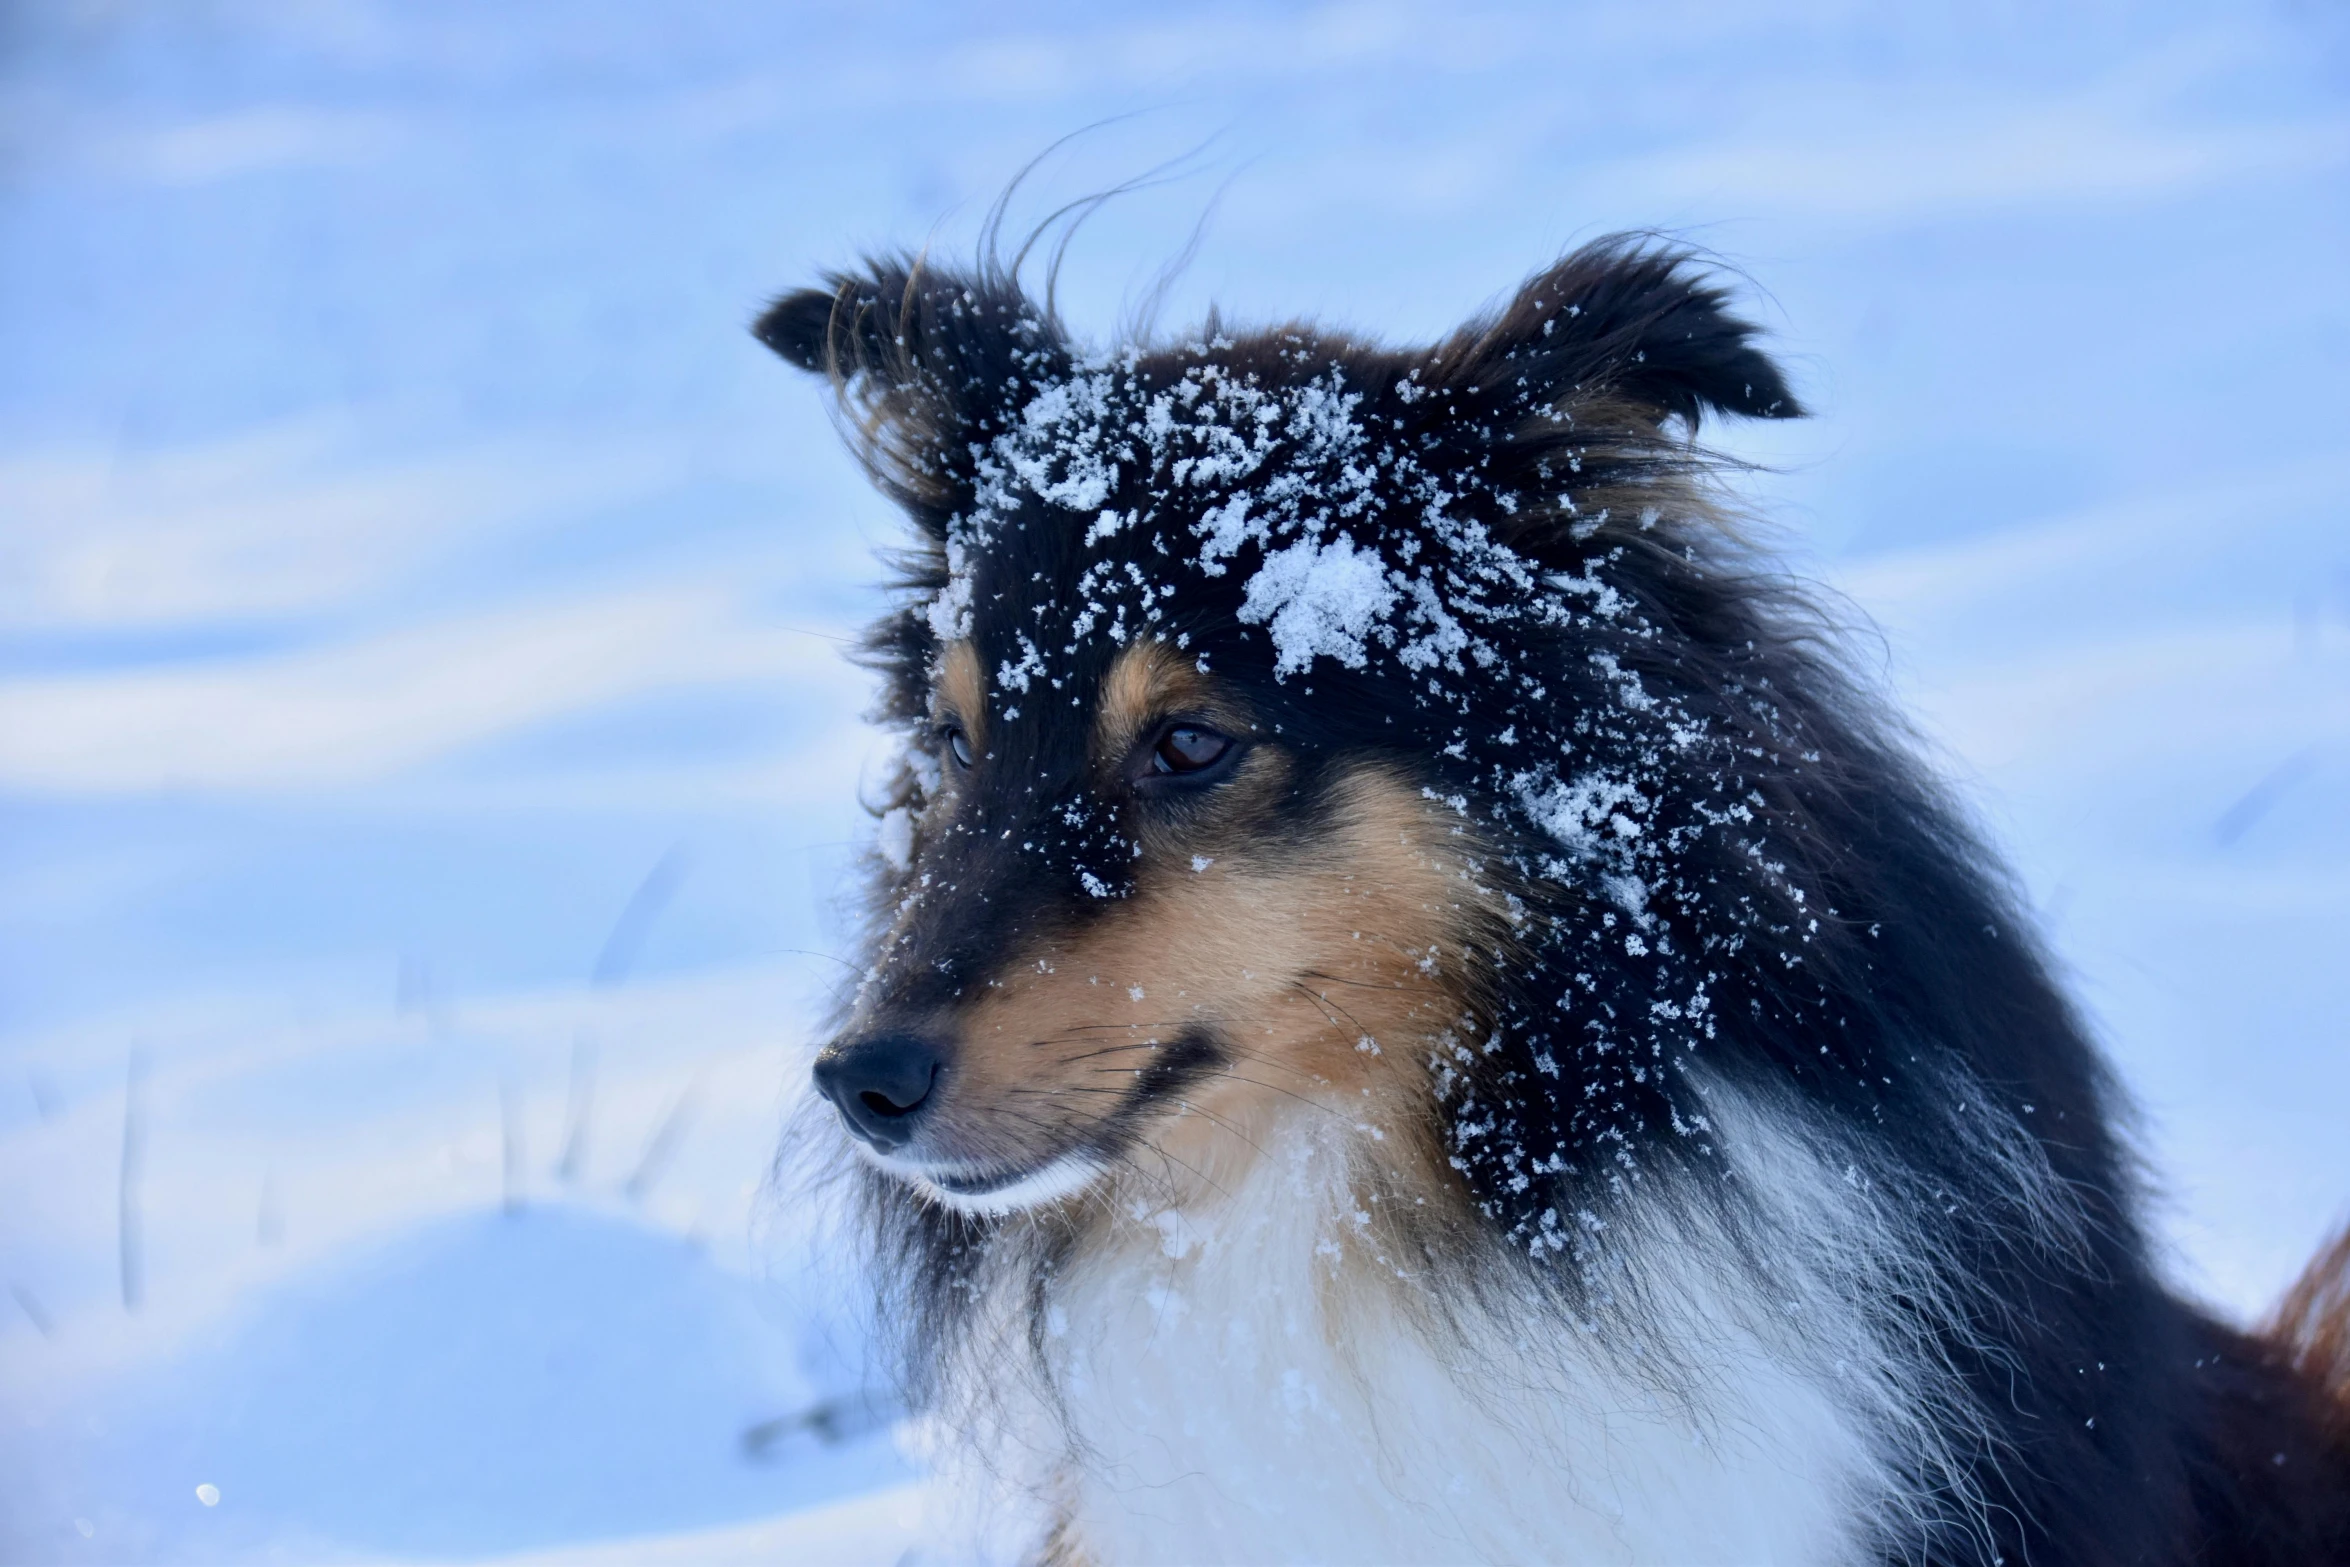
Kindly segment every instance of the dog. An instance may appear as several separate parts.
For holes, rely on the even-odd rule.
[[[885,257],[773,302],[756,337],[829,384],[854,451],[914,525],[892,608],[864,644],[904,755],[881,800],[863,981],[813,1075],[847,1139],[910,1399],[1038,1512],[1029,1557],[1047,1563],[1344,1562],[2266,1564],[2350,1562],[2350,1235],[2322,1256],[2266,1334],[2238,1333],[2177,1298],[2156,1277],[2114,1084],[1999,867],[1894,713],[1849,673],[1840,627],[1748,541],[1701,422],[1803,412],[1718,270],[1662,239],[1617,236],[1576,250],[1434,347],[1396,348],[1305,324],[1086,348],[1003,266]]]

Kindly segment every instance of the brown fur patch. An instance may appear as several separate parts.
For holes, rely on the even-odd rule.
[[[1190,832],[1184,845],[1147,850],[1136,893],[1070,938],[1043,941],[1020,953],[945,1024],[957,1040],[955,1083],[932,1134],[943,1153],[975,1163],[1027,1168],[1067,1151],[1127,1104],[1140,1077],[1190,1030],[1212,1037],[1229,1058],[1223,1067],[1148,1114],[1135,1163],[1147,1173],[1222,1188],[1236,1180],[1284,1115],[1336,1116],[1395,1146],[1394,1161],[1412,1166],[1426,1116],[1426,1042],[1458,1023],[1470,1005],[1465,948],[1501,939],[1496,900],[1470,877],[1457,822],[1378,766],[1360,767],[1340,784],[1325,829],[1310,840],[1262,839],[1250,803],[1286,786],[1286,759],[1259,747],[1228,785],[1227,825]]]
[[[973,645],[966,640],[949,644],[940,654],[932,695],[932,717],[934,721],[952,720],[963,727],[976,751],[984,751],[987,720],[985,675]]]
[[[2350,1447],[2350,1227],[2346,1227],[2321,1249],[2280,1302],[2269,1322],[2260,1330],[2260,1337],[2283,1352],[2291,1365],[2321,1395],[2329,1410],[2335,1442]]]
[[[1216,701],[1213,685],[1197,670],[1192,660],[1167,644],[1156,640],[1136,643],[1121,652],[1104,678],[1095,714],[1095,754],[1109,763],[1121,758],[1153,725],[1174,714],[1226,720],[1226,728],[1247,729]]]

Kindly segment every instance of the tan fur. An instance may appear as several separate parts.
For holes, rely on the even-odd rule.
[[[975,649],[967,640],[949,644],[941,653],[933,690],[932,717],[934,721],[952,721],[962,725],[976,753],[984,753],[987,727],[986,679]]]
[[[1225,1068],[1154,1113],[1135,1166],[1179,1185],[1237,1181],[1276,1117],[1298,1109],[1407,1139],[1424,1119],[1427,1042],[1458,1023],[1466,1009],[1464,947],[1502,939],[1497,900],[1470,877],[1459,818],[1375,765],[1360,766],[1340,784],[1326,830],[1307,843],[1261,836],[1270,806],[1289,786],[1290,766],[1276,744],[1256,744],[1216,795],[1208,818],[1146,832],[1136,891],[1071,934],[1041,936],[970,987],[954,1014],[931,1021],[956,1042],[956,1083],[931,1132],[940,1150],[974,1165],[1023,1168],[1060,1155],[1124,1102],[1140,1073],[1188,1028],[1205,1027],[1234,1057]],[[1242,734],[1247,722],[1184,657],[1159,643],[1128,650],[1105,678],[1094,720],[1099,762],[1110,767],[1167,716],[1196,716]],[[967,718],[977,662],[958,646],[941,663],[939,707]]]
[[[2284,1353],[2289,1363],[2324,1397],[2335,1441],[2350,1445],[2350,1227],[2344,1228],[2313,1258],[2258,1334]]]
[[[1163,642],[1140,642],[1123,651],[1105,676],[1095,714],[1095,748],[1098,759],[1113,766],[1156,724],[1176,714],[1219,723],[1227,732],[1247,732],[1246,721],[1216,700],[1213,684],[1198,672],[1193,662]]]

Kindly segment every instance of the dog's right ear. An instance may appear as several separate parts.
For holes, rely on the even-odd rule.
[[[931,268],[918,258],[886,257],[870,261],[863,271],[831,274],[825,288],[796,291],[776,299],[751,328],[760,341],[795,366],[829,377],[849,422],[849,439],[878,483],[932,536],[943,539],[949,520],[969,507],[975,486],[978,454],[1040,387],[1066,374],[1069,356],[1058,326],[1008,279],[987,271],[969,275]]]

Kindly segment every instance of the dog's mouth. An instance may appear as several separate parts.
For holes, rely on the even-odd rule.
[[[1157,1060],[1141,1071],[1110,1113],[1088,1127],[1075,1143],[1040,1159],[1021,1163],[972,1163],[883,1152],[860,1140],[857,1151],[873,1166],[908,1185],[929,1201],[954,1211],[992,1217],[1047,1206],[1078,1195],[1097,1183],[1138,1140],[1153,1114],[1180,1101],[1183,1091],[1224,1064],[1225,1052],[1204,1031],[1189,1031],[1163,1048]]]
[[[995,1216],[1048,1205],[1083,1192],[1105,1173],[1108,1163],[1089,1149],[1077,1149],[1032,1167],[978,1172],[931,1170],[897,1171],[930,1200],[957,1211],[984,1216]]]
[[[973,1215],[991,1217],[1046,1206],[1082,1192],[1106,1172],[1110,1161],[1090,1147],[1080,1147],[1028,1166],[975,1167],[925,1164],[859,1146],[867,1162],[938,1206]]]

